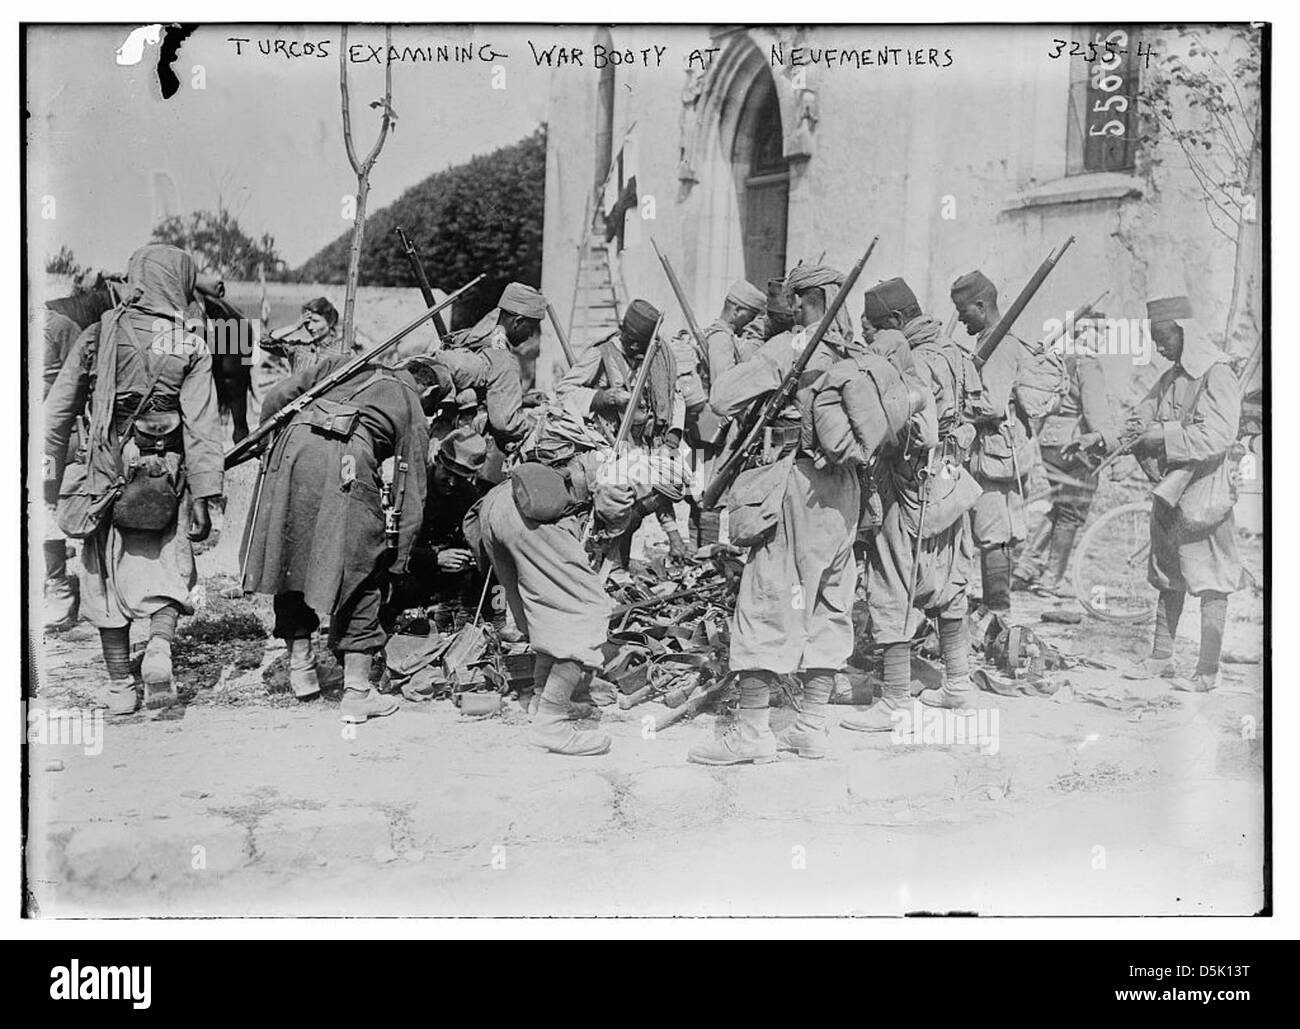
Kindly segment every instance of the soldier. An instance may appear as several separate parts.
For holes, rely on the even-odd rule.
[[[589,705],[572,704],[573,693],[588,685],[602,662],[612,604],[581,543],[585,519],[596,518],[616,532],[628,518],[634,495],[632,489],[599,474],[602,438],[557,404],[546,407],[521,449],[510,479],[494,487],[466,517],[464,532],[485,573],[489,564],[505,592],[508,607],[535,654],[534,681],[541,694],[528,742],[542,749],[570,756],[596,756],[609,751],[610,737],[594,731],[574,729],[572,722],[593,713]]]
[[[743,340],[761,343],[781,333],[793,329],[793,320],[789,305],[785,297],[784,278],[768,279],[765,311],[746,325],[741,334]]]
[[[702,367],[704,391],[708,391],[714,382],[729,369],[751,357],[758,350],[758,341],[741,337],[741,333],[766,307],[766,294],[747,281],[738,279],[729,289],[718,317],[704,329],[706,360]],[[693,437],[695,465],[709,478],[712,462],[721,449],[727,423],[716,417],[706,403],[692,421],[688,415],[688,433]],[[692,503],[690,521],[693,545],[698,548],[718,542],[720,530],[720,512],[703,510]]]
[[[503,291],[496,307],[483,316],[473,327],[450,334],[445,347],[450,350],[465,349],[472,351],[499,350],[512,354],[516,360],[522,389],[526,392],[532,389],[535,378],[535,367],[541,341],[541,322],[546,316],[546,298],[539,290],[524,283],[510,282]]]
[[[557,386],[556,399],[580,417],[592,417],[598,429],[611,443],[615,438],[661,312],[644,299],[634,299],[625,312],[618,332],[585,349]],[[654,451],[666,447],[676,450],[684,426],[685,406],[677,391],[677,363],[670,348],[661,345],[655,349],[653,364],[633,422],[629,442]],[[646,516],[654,513],[668,537],[671,554],[682,558],[689,552],[676,524],[672,505],[683,498],[682,492],[659,485],[652,489],[641,488],[626,529],[611,544],[611,555],[626,568],[633,534]]]
[[[440,405],[449,387],[426,362],[409,370],[379,367],[362,371],[305,408],[280,432],[266,457],[259,497],[250,515],[245,543],[244,591],[274,594],[274,635],[286,641],[289,651],[289,679],[296,696],[307,701],[319,693],[312,638],[322,614],[329,615],[329,645],[344,667],[344,695],[340,708],[341,721],[355,723],[393,713],[399,705],[371,688],[372,657],[384,648],[389,635],[380,614],[388,576],[404,574],[424,512],[428,442],[425,414]],[[351,359],[339,356],[318,363],[272,388],[262,405],[266,418]],[[386,515],[380,465],[394,458],[393,512]]]
[[[902,379],[881,359],[864,372],[869,356],[854,341],[847,313],[842,309],[803,373],[796,400],[770,428],[765,465],[743,472],[731,489],[733,533],[742,514],[756,529],[742,577],[731,626],[730,667],[739,674],[740,704],[736,725],[714,742],[690,749],[688,760],[711,765],[774,761],[779,747],[813,759],[824,754],[826,711],[835,672],[845,664],[853,649],[851,614],[856,575],[852,546],[859,513],[858,464],[870,458],[889,425],[873,395],[881,383],[890,382],[896,394]],[[798,331],[772,337],[754,357],[722,374],[713,385],[713,407],[723,417],[733,418],[779,386],[844,281],[842,273],[826,266],[799,266],[787,279]],[[769,695],[776,676],[798,673],[804,687],[799,718],[779,742],[770,729]]]
[[[1152,342],[1162,357],[1172,362],[1134,412],[1131,422],[1142,431],[1132,451],[1162,478],[1153,495],[1148,579],[1159,592],[1152,654],[1124,674],[1126,678],[1168,677],[1177,691],[1206,692],[1216,688],[1228,596],[1238,588],[1242,567],[1237,548],[1233,505],[1236,499],[1233,467],[1241,405],[1240,387],[1224,352],[1210,342],[1196,321],[1187,297],[1155,299],[1147,304]],[[1201,635],[1198,665],[1192,676],[1178,676],[1174,662],[1174,640],[1187,593],[1200,598]],[[1080,440],[1080,449],[1097,442],[1086,436]]]
[[[454,429],[439,444],[428,470],[428,486],[421,525],[411,553],[407,574],[394,579],[385,607],[390,626],[403,610],[431,604],[438,599],[454,599],[473,605],[482,582],[472,574],[474,557],[463,534],[462,525],[464,517],[485,492],[487,486],[480,477],[487,455],[487,441],[468,426]]]
[[[73,422],[90,401],[89,426],[83,483],[76,489],[64,488],[69,500],[110,496],[125,467],[127,482],[102,522],[73,524],[74,508],[61,509],[61,527],[75,534],[86,531],[81,557],[81,603],[85,614],[98,629],[110,680],[106,703],[111,714],[130,714],[140,704],[130,662],[130,623],[135,618],[149,618],[150,636],[140,670],[146,707],[168,707],[176,701],[171,650],[178,615],[193,613],[187,597],[197,580],[192,544],[210,535],[209,502],[221,496],[223,481],[220,423],[210,355],[204,340],[185,330],[185,311],[196,295],[196,269],[190,254],[169,245],[149,244],[135,251],[128,264],[128,302],[107,312],[78,336],[45,400],[46,459],[61,465]]]
[[[1096,343],[1105,337],[1105,316],[1097,313],[1076,324],[1070,353],[1066,354],[1067,390],[1055,412],[1046,417],[1038,434],[1040,453],[1051,490],[1051,509],[1022,552],[1015,569],[1010,587],[1014,590],[1030,589],[1048,596],[1068,596],[1066,577],[1077,533],[1086,521],[1098,483],[1091,463],[1080,453],[1098,449],[1103,453],[1114,451],[1119,439],[1110,404],[1105,375]]]
[[[1011,612],[1010,579],[1013,547],[1026,538],[1024,487],[1035,457],[1029,430],[1029,419],[1015,391],[1027,353],[1022,341],[1009,332],[981,370],[987,410],[977,421],[975,438],[968,459],[968,467],[984,491],[972,511],[972,536],[980,556],[983,606],[1005,620]],[[996,287],[982,272],[974,271],[955,280],[950,295],[967,333],[981,342],[1000,319]]]
[[[449,381],[454,388],[458,413],[467,399],[460,396],[464,391],[472,390],[485,414],[485,433],[497,452],[495,464],[499,469],[502,456],[510,451],[527,433],[531,423],[530,416],[524,405],[524,396],[517,363],[508,351],[498,348],[487,347],[478,349],[444,349],[430,356],[419,355],[406,360],[405,368],[436,366],[441,369],[437,376]],[[493,462],[492,448],[489,447],[489,463]]]
[[[874,482],[881,506],[880,526],[867,556],[866,591],[873,641],[884,646],[884,685],[881,700],[862,715],[846,717],[839,724],[854,731],[890,731],[906,713],[911,681],[910,642],[920,621],[912,611],[937,619],[946,679],[942,688],[923,691],[920,700],[935,707],[965,707],[975,692],[970,676],[966,594],[972,557],[966,515],[981,491],[961,462],[974,434],[968,419],[981,403],[980,379],[969,355],[945,335],[939,321],[923,315],[917,298],[902,278],[893,278],[870,289],[866,295],[862,328],[873,350],[889,356],[925,394],[905,432],[882,448],[876,463]]]
[[[116,304],[116,298],[111,285],[102,274],[89,273],[77,283],[73,295],[48,301],[37,312],[43,319],[44,352],[43,395],[48,394],[81,332],[90,325],[99,323],[102,316]],[[59,488],[66,466],[65,460],[48,462],[45,479],[45,499],[47,511],[44,546],[45,567],[44,600],[44,626],[46,631],[59,632],[71,627],[78,620],[79,600],[77,579],[67,571],[67,544],[56,518]],[[70,436],[68,456],[74,456],[80,449],[80,435],[74,431]]]

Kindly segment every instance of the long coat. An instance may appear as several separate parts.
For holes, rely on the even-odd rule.
[[[400,575],[405,570],[422,518],[426,494],[428,433],[416,386],[408,373],[379,369],[368,376],[365,372],[330,391],[324,398],[356,411],[356,427],[345,440],[322,431],[311,423],[321,405],[311,404],[283,429],[266,458],[261,492],[246,531],[244,591],[274,594],[301,591],[308,606],[320,614],[334,611],[379,567]],[[385,545],[381,466],[390,457],[406,460],[408,469],[395,550]],[[262,413],[268,417],[349,360],[338,356],[318,364],[276,386],[266,397]]]
[[[1159,465],[1162,473],[1190,465],[1197,470],[1183,498],[1196,489],[1226,489],[1214,473],[1236,439],[1240,413],[1240,388],[1229,364],[1216,360],[1202,372],[1206,382],[1189,419],[1186,412],[1200,381],[1180,363],[1168,369],[1134,411],[1135,420],[1163,425],[1164,456]],[[1189,531],[1181,524],[1180,510],[1156,502],[1153,508],[1148,581],[1158,590],[1231,593],[1238,588],[1242,568],[1237,546],[1235,520],[1231,513],[1212,530]],[[1227,493],[1211,498],[1226,503]],[[1190,363],[1191,354],[1185,352],[1184,361]]]

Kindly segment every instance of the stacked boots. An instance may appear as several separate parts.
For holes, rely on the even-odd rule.
[[[770,728],[770,681],[766,673],[743,673],[740,684],[740,703],[735,722],[715,740],[691,748],[688,754],[688,761],[710,765],[728,765],[746,763],[764,763],[777,760],[777,741]]]
[[[575,690],[590,679],[592,673],[576,661],[555,659],[550,666],[533,721],[529,737],[530,744],[550,752],[570,756],[597,756],[609,752],[611,741],[607,735],[595,731],[575,729],[570,722],[577,716],[571,699]]]

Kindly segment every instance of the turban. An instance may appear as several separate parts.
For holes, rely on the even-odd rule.
[[[955,306],[959,307],[984,298],[986,294],[991,294],[996,301],[997,291],[993,283],[982,272],[976,270],[962,276],[953,283],[950,295]]]
[[[453,431],[443,441],[438,452],[438,460],[447,470],[467,478],[475,478],[486,462],[487,452],[486,442],[483,437],[467,426]]]
[[[763,291],[746,280],[738,280],[729,288],[726,298],[737,306],[754,311],[763,311],[767,298]]]
[[[648,344],[660,317],[660,311],[644,299],[634,299],[628,307],[623,316],[621,326],[626,335],[640,343]]]
[[[844,282],[844,275],[836,269],[822,265],[799,265],[788,273],[785,286],[792,292],[801,292],[816,287],[839,286]]]
[[[1173,321],[1195,318],[1188,298],[1184,296],[1177,296],[1151,300],[1147,304],[1147,315],[1150,322]]]
[[[793,293],[798,293],[814,288],[822,288],[828,311],[844,281],[844,274],[829,266],[821,265],[799,265],[788,273],[785,286]],[[841,306],[834,322],[828,329],[826,339],[831,340],[852,341],[853,337],[852,323],[845,307]]]
[[[864,297],[864,313],[868,320],[875,322],[883,320],[896,311],[904,312],[919,306],[915,295],[902,277],[897,277],[881,282],[867,291]]]
[[[501,310],[524,317],[541,321],[546,316],[546,300],[543,294],[535,288],[519,282],[511,282],[506,286],[497,305]]]

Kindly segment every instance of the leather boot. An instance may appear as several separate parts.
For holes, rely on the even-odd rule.
[[[172,677],[171,641],[160,636],[154,636],[149,639],[141,664],[141,675],[144,687],[144,703],[147,708],[160,709],[169,707],[176,703],[178,696]]]
[[[971,707],[977,692],[970,677],[966,676],[947,679],[941,688],[927,689],[920,694],[918,699],[927,706],[950,709],[963,709]]]
[[[827,671],[805,675],[803,695],[795,721],[776,736],[778,750],[795,752],[800,758],[819,759],[825,757],[827,750],[827,707],[834,684],[833,672]]]
[[[591,673],[575,660],[555,660],[548,676],[537,707],[529,737],[529,744],[550,752],[570,756],[597,756],[607,753],[612,745],[608,735],[594,731],[576,729],[570,724],[575,714],[570,700],[574,691],[582,680]]]
[[[343,656],[344,674],[344,695],[340,705],[340,720],[345,723],[359,724],[371,718],[386,716],[398,711],[399,705],[395,699],[381,694],[371,685],[370,678],[373,662],[371,653],[355,652],[345,652]]]
[[[866,732],[891,732],[900,725],[900,719],[907,719],[910,726],[911,708],[911,656],[909,644],[896,642],[886,645],[883,656],[884,683],[881,697],[866,712],[847,716],[841,719],[840,726],[851,731]]]
[[[776,739],[770,728],[770,708],[738,708],[735,723],[716,739],[708,743],[691,748],[688,754],[688,761],[709,765],[729,765],[745,763],[768,763],[778,759]]]
[[[110,679],[108,687],[100,693],[100,702],[110,716],[125,716],[133,714],[139,707],[140,699],[136,683],[131,679]]]
[[[44,607],[44,631],[52,633],[64,632],[77,622],[79,611],[79,582],[74,578],[64,575],[57,577],[51,577],[45,581],[43,597]]]
[[[290,639],[288,651],[288,680],[294,694],[299,700],[311,700],[320,694],[320,688],[312,637]]]
[[[1061,597],[1073,595],[1068,580],[1068,571],[1078,530],[1078,523],[1058,524],[1051,538],[1046,567],[1039,583],[1041,592],[1048,595]]]

